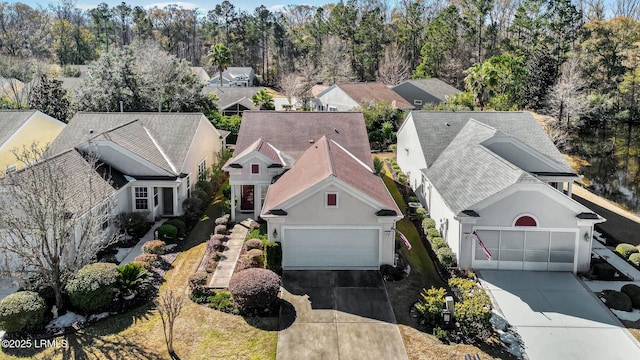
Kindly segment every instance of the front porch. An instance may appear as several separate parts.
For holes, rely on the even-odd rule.
[[[260,215],[269,184],[231,184],[231,199],[230,203],[231,213],[231,220],[238,222],[251,218],[254,219],[258,219]]]

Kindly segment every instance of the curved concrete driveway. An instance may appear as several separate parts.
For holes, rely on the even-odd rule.
[[[482,283],[489,292],[496,307],[504,316],[510,324],[516,328],[524,343],[526,354],[530,360],[608,359],[640,359],[640,345],[598,298],[573,274],[557,272],[499,271],[483,270],[479,272]]]
[[[283,299],[291,303],[295,309],[285,307],[280,316],[280,324],[290,324],[295,316],[293,324],[279,333],[277,348],[277,360],[288,360],[375,359],[408,359],[396,321],[380,274],[376,271],[285,271],[283,277]]]

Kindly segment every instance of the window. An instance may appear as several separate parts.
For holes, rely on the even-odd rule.
[[[251,174],[260,174],[260,165],[258,164],[251,164]]]
[[[5,174],[7,175],[9,174],[17,171],[17,166],[16,164],[12,164],[5,167]]]
[[[533,227],[537,226],[537,221],[531,216],[527,215],[523,215],[523,216],[518,217],[514,223],[514,226],[533,226]]]
[[[148,195],[148,191],[147,187],[136,187],[134,188],[135,196],[135,209],[138,210],[148,210],[148,201],[147,197]]]
[[[337,112],[337,107],[333,106],[328,106],[328,111],[331,112]]]
[[[159,203],[158,198],[159,197],[158,192],[158,188],[156,187],[154,187],[154,207],[158,206]]]
[[[202,162],[199,163],[198,168],[198,179],[199,181],[203,181],[206,180],[207,175],[206,160],[205,158]]]
[[[338,194],[334,192],[328,192],[330,193],[326,193],[326,200],[325,207],[338,207]]]
[[[418,106],[422,106],[423,103],[422,100],[414,100],[413,103],[414,101],[414,105]]]

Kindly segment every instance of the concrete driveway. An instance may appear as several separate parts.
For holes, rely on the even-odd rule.
[[[488,290],[496,307],[504,316],[511,325],[515,327],[523,340],[526,354],[530,360],[542,359],[546,360],[557,359],[567,360],[572,359],[640,359],[640,345],[598,298],[576,277],[572,273],[553,272],[500,271],[481,270],[479,274],[483,284]]]
[[[283,277],[283,298],[292,304],[293,308],[285,307],[280,316],[280,322],[292,325],[279,332],[277,348],[277,360],[302,359],[308,360],[319,359],[408,359],[400,333],[380,274],[376,271],[285,271]]]

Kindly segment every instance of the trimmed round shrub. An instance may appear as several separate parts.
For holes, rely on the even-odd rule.
[[[250,231],[260,228],[260,224],[256,221],[251,221],[249,225],[249,227]]]
[[[435,220],[431,218],[424,218],[422,221],[422,223],[423,229],[425,233],[429,230],[427,229],[435,228],[436,224]]]
[[[620,254],[626,259],[628,259],[631,254],[640,252],[640,250],[633,245],[624,243],[620,243],[622,244],[617,245],[615,250]]]
[[[208,252],[213,253],[220,251],[221,251],[225,248],[224,247],[223,243],[219,240],[215,239],[211,239],[206,242],[206,247]]]
[[[640,267],[640,253],[633,253],[629,256],[628,260],[633,264],[638,267]]]
[[[244,256],[250,260],[253,267],[264,267],[264,253],[262,250],[258,249],[254,249],[247,251],[247,252]]]
[[[632,311],[632,304],[631,300],[628,295],[622,292],[611,290],[604,290],[602,293],[606,302],[606,304],[609,308],[617,310],[626,311],[628,312]]]
[[[191,197],[200,199],[202,201],[200,205],[200,210],[203,211],[205,210],[211,201],[211,197],[205,192],[201,190],[196,189],[191,192]]]
[[[9,295],[0,301],[0,328],[9,333],[32,329],[36,328],[42,325],[47,307],[45,300],[36,292],[28,291],[19,291]]]
[[[268,309],[278,298],[281,282],[280,277],[275,273],[269,270],[260,268],[251,268],[236,273],[232,278],[229,285],[229,291],[240,312],[245,313],[257,313]]]
[[[208,274],[204,272],[197,272],[189,278],[188,282],[189,286],[189,288],[192,292],[203,291],[206,286],[207,281],[208,277]]]
[[[456,265],[456,259],[455,255],[449,247],[442,247],[436,251],[436,254],[441,264],[445,267],[452,267]]]
[[[93,263],[85,266],[78,271],[73,279],[68,282],[66,286],[66,290],[72,305],[76,308],[86,313],[95,311],[105,307],[111,304],[115,295],[115,286],[119,277],[119,273],[115,264],[107,263]]]
[[[178,231],[176,227],[172,225],[168,224],[164,224],[156,229],[157,233],[157,236],[159,240],[168,241],[174,241],[177,239],[177,235]]]
[[[193,223],[197,221],[200,217],[202,213],[202,207],[203,203],[202,200],[196,197],[191,197],[184,200],[182,206],[185,218],[189,223]]]
[[[437,237],[432,238],[430,242],[431,242],[432,250],[433,248],[434,252],[441,248],[448,247],[448,245],[445,240],[441,237],[437,236]]]
[[[252,249],[257,249],[261,250],[263,249],[263,245],[261,240],[259,239],[250,239],[245,242],[244,246],[247,251],[254,250]]]
[[[165,242],[160,240],[150,240],[143,244],[142,249],[143,253],[160,255],[164,254],[165,250]]]
[[[144,254],[144,253],[134,258],[134,262],[147,270],[151,270],[154,268],[162,269],[163,270],[167,270],[171,268],[171,264],[169,263],[160,256],[156,254]]]
[[[202,191],[207,194],[207,195],[210,199],[213,196],[214,192],[213,185],[210,183],[212,182],[200,180],[195,184],[195,188]]]
[[[622,285],[621,292],[626,294],[630,299],[633,307],[639,309],[640,309],[640,286],[633,284],[627,284],[623,286]]]
[[[229,216],[227,215],[220,217],[215,220],[215,224],[218,225],[227,225],[229,221]]]
[[[176,227],[177,231],[177,236],[180,237],[185,235],[186,231],[186,223],[182,220],[175,218],[177,219],[172,219],[164,223],[170,225],[171,225]]]
[[[427,231],[427,237],[430,239],[441,236],[439,231],[437,229],[433,228],[429,228]]]
[[[205,271],[208,273],[213,273],[217,267],[218,263],[217,259],[214,259],[213,257],[209,259],[208,259],[205,265]]]
[[[216,234],[220,234],[225,235],[227,234],[227,229],[226,225],[216,225],[214,229],[214,233]]]

